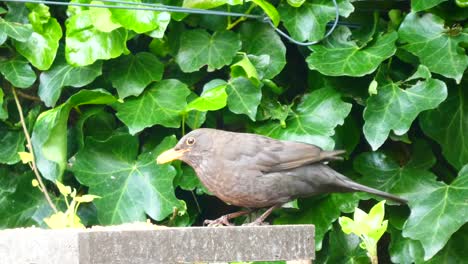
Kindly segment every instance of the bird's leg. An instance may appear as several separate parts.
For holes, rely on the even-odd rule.
[[[245,225],[252,226],[263,225],[268,224],[264,222],[267,217],[271,214],[273,210],[280,207],[282,205],[278,204],[276,205],[275,205],[266,210],[263,214],[254,221]]]
[[[207,226],[217,226],[221,225],[228,226],[232,226],[233,224],[229,222],[229,220],[235,218],[248,214],[252,212],[252,210],[248,209],[249,210],[245,210],[232,213],[228,214],[222,216],[217,219],[213,220],[205,220],[203,224]]]

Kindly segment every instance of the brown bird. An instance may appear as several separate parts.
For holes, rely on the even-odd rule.
[[[334,192],[350,192],[361,191],[377,195],[401,203],[407,203],[405,199],[357,183],[327,166],[324,162],[341,159],[338,155],[345,152],[341,150],[325,151],[315,145],[297,142],[278,140],[255,134],[230,132],[212,129],[197,129],[182,137],[175,147],[159,155],[157,159],[158,164],[166,163],[175,160],[182,160],[193,168],[200,180],[206,188],[224,202],[249,209],[244,211],[229,214],[212,221],[208,220],[205,223],[230,225],[229,220],[238,216],[250,213],[252,208],[261,208],[270,207],[267,211],[251,224],[261,224],[274,209],[296,198]]]

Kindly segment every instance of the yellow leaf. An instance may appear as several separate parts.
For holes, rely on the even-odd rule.
[[[52,229],[62,229],[67,227],[67,218],[66,214],[60,211],[56,213],[47,218],[44,218],[44,222]]]
[[[82,203],[91,202],[95,199],[97,198],[101,198],[102,197],[95,195],[88,194],[84,195],[76,197],[75,198],[76,201]]]
[[[60,193],[65,196],[69,195],[72,192],[71,187],[63,185],[63,184],[58,181],[56,181],[56,184],[58,188]]]
[[[18,152],[18,154],[23,164],[27,164],[26,163],[32,162],[33,158],[33,155],[31,153],[27,152]]]

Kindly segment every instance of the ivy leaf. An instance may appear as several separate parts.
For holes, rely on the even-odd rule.
[[[445,83],[439,80],[433,79],[428,79],[423,81],[419,81],[414,85],[407,89],[400,89],[400,83],[389,83],[378,88],[378,94],[369,97],[364,113],[364,117],[365,123],[363,128],[365,137],[374,150],[378,149],[386,140],[391,130],[397,135],[402,135],[408,132],[409,128],[420,112],[435,108],[447,98],[447,89]]]
[[[369,258],[366,254],[366,251],[359,246],[360,242],[359,237],[353,234],[347,235],[344,233],[338,225],[334,225],[332,230],[330,231],[327,246],[323,247],[321,251],[317,253],[316,263],[320,263],[333,264],[333,263],[354,264],[369,264]]]
[[[32,134],[32,142],[38,168],[42,175],[46,178],[54,182],[57,180],[62,181],[62,176],[67,164],[67,124],[69,113],[72,108],[82,105],[93,104],[109,104],[115,102],[115,97],[102,90],[81,90],[73,95],[63,104],[57,107],[41,113],[37,119]]]
[[[305,199],[300,201],[300,211],[295,213],[284,213],[279,217],[274,220],[274,224],[315,224],[315,242],[316,250],[320,250],[322,247],[322,241],[326,233],[332,228],[332,224],[336,221],[342,212],[351,213],[348,209],[357,207],[359,199],[351,194],[332,194],[322,199],[312,198]]]
[[[394,229],[389,229],[392,237],[391,242],[389,247],[389,251],[391,256],[392,263],[419,263],[423,262],[424,253],[424,249],[419,241],[408,238],[403,237],[400,230]]]
[[[89,186],[89,193],[101,196],[101,198],[93,201],[98,210],[98,217],[101,224],[117,224],[136,221],[146,221],[146,214],[159,222],[172,213],[175,208],[179,208],[179,213],[185,213],[185,203],[177,199],[174,193],[173,180],[176,174],[175,169],[170,165],[157,165],[155,159],[160,153],[176,143],[175,136],[166,137],[154,150],[137,155],[139,146],[137,138],[126,134],[117,134],[104,141],[98,141],[89,137],[84,148],[76,154],[72,170],[80,183]]]
[[[77,146],[77,150],[81,150],[84,146],[85,137],[92,137],[97,140],[105,140],[111,136],[116,127],[116,119],[114,115],[105,111],[104,107],[99,106],[88,109],[81,114],[76,124],[74,133]]]
[[[239,114],[244,114],[248,116],[251,120],[255,121],[258,106],[260,103],[262,95],[260,87],[254,85],[250,80],[243,77],[238,77],[240,78],[235,78],[230,81],[226,89],[227,95],[227,102],[229,110],[234,113]]]
[[[20,158],[17,152],[21,152],[25,150],[24,142],[25,138],[24,134],[22,130],[12,130],[2,123],[0,123],[0,146],[2,146],[0,149],[0,163],[7,164],[14,164],[20,161]]]
[[[285,3],[280,4],[279,10],[285,27],[293,38],[299,41],[314,41],[322,39],[326,31],[326,27],[329,22],[335,19],[336,13],[335,7],[332,1],[326,0],[319,0],[317,1],[312,1],[304,3],[300,8],[297,8]],[[355,10],[349,0],[337,0],[341,16],[347,17]]]
[[[186,99],[190,92],[185,84],[175,79],[168,79],[154,84],[141,95],[137,98],[131,98],[120,104],[114,105],[117,112],[117,117],[128,126],[131,135],[133,135],[141,131],[145,128],[158,124],[168,127],[172,127],[176,128],[180,127],[181,118],[187,104]]]
[[[286,121],[286,128],[284,128],[278,123],[270,123],[254,128],[257,133],[280,139],[304,142],[316,145],[324,149],[333,149],[334,145],[334,141],[331,137],[334,133],[334,128],[338,125],[342,125],[346,116],[350,113],[352,105],[341,100],[341,95],[333,89],[329,88],[322,88],[302,97],[301,102],[293,109],[293,113]]]
[[[139,54],[133,55],[122,56],[111,63],[110,79],[111,79],[113,87],[116,88],[120,98],[125,98],[132,95],[136,96],[140,95],[148,84],[152,82],[161,80],[164,69],[164,65],[159,61],[155,55],[147,52],[140,52]]]
[[[135,31],[137,33],[143,33],[157,29],[160,26],[158,17],[161,15],[166,16],[169,14],[166,12],[159,12],[143,10],[119,9],[114,8],[110,8],[110,12],[112,13],[112,20],[120,24],[127,29]],[[143,1],[137,0],[129,0],[126,2],[135,3],[140,3]],[[105,3],[114,6],[123,6],[119,3]],[[128,6],[127,3],[123,5]]]
[[[28,88],[36,81],[36,77],[35,73],[29,64],[23,57],[17,57],[12,59],[4,61],[0,61],[0,71],[4,77],[6,79],[14,86],[20,88]]]
[[[185,111],[197,110],[200,111],[213,111],[218,110],[225,107],[227,103],[227,96],[226,89],[227,83],[223,80],[218,79],[214,79],[205,85],[201,96],[195,99],[189,103],[186,107]]]
[[[7,21],[2,18],[0,18],[0,32],[4,32],[7,36],[21,42],[26,42],[30,37],[33,32],[31,25],[18,23],[16,22],[11,22]]]
[[[397,163],[381,153],[364,153],[356,158],[354,164],[357,171],[366,176],[360,181],[366,185],[399,195],[408,199],[411,213],[403,229],[403,236],[420,241],[424,249],[424,259],[427,260],[436,254],[446,243],[452,234],[466,222],[468,221],[468,207],[464,198],[468,195],[468,167],[463,168],[456,179],[450,185],[437,181],[435,175],[421,168],[414,168],[410,166],[400,167]]]
[[[357,77],[366,75],[375,71],[380,64],[395,53],[396,49],[395,42],[398,37],[396,32],[389,33],[384,35],[379,35],[375,37],[375,41],[369,43],[365,46],[359,47],[355,41],[349,40],[351,36],[351,32],[347,27],[339,26],[330,37],[323,41],[324,44],[313,45],[309,47],[313,52],[306,60],[311,70],[316,70],[323,74],[331,76],[340,76],[344,75]]]
[[[424,133],[438,142],[442,148],[444,157],[448,160],[451,165],[460,170],[464,165],[468,163],[468,137],[467,133],[468,129],[468,124],[467,120],[468,112],[468,91],[464,85],[460,85],[459,87],[453,89],[449,89],[450,92],[446,101],[440,104],[438,108],[424,113],[421,115],[420,124]]]
[[[415,12],[425,10],[433,7],[436,6],[441,3],[446,1],[448,0],[412,0],[411,3],[411,10]]]
[[[90,7],[89,10],[90,15],[92,20],[92,24],[100,31],[105,32],[110,32],[122,26],[121,24],[115,22],[112,18],[112,14],[110,9],[106,8],[96,8]],[[93,1],[93,4],[98,4],[103,5],[106,4],[100,1]]]
[[[269,56],[269,62],[265,68],[261,69],[263,73],[263,78],[267,79],[271,79],[280,73],[286,63],[286,49],[280,38],[271,27],[263,23],[243,23],[241,27],[240,32],[242,43],[242,51],[250,55],[254,55],[259,57],[264,56]],[[256,63],[253,64],[257,67]],[[261,70],[257,68],[257,70]]]
[[[88,11],[83,11],[78,14],[71,17],[66,21],[66,43],[65,52],[68,63],[75,66],[84,66],[92,64],[97,60],[102,59],[110,59],[120,56],[126,49],[127,31],[121,27],[110,32],[102,32],[93,26],[92,13]]]
[[[412,211],[405,225],[403,231],[403,236],[413,239],[421,241],[425,252],[424,259],[427,260],[434,256],[447,242],[452,234],[456,232],[460,227],[468,221],[468,204],[465,197],[468,197],[468,164],[459,173],[458,177],[449,185],[439,182],[431,192],[420,193],[411,205]],[[431,230],[422,230],[422,227],[431,227]]]
[[[68,64],[63,57],[59,56],[49,70],[41,73],[40,78],[39,90],[38,93],[41,99],[47,106],[52,107],[55,105],[61,94],[62,89],[67,86],[77,87],[82,87],[92,82],[94,79],[102,74],[102,62],[99,61],[89,66],[77,67]]]
[[[208,65],[208,71],[212,71],[231,63],[236,53],[241,48],[241,43],[237,34],[230,31],[219,31],[211,35],[205,30],[199,29],[184,31],[180,38],[180,47],[176,56],[176,60],[183,72],[193,72],[198,70],[205,65]]]
[[[278,26],[278,25],[280,21],[280,16],[278,12],[274,6],[267,1],[263,0],[250,0],[260,7],[271,20],[274,25],[274,26]]]
[[[62,36],[62,29],[56,18],[51,17],[47,7],[43,5],[37,5],[31,12],[29,15],[34,31],[28,40],[24,42],[15,41],[15,46],[18,52],[28,59],[32,65],[41,70],[46,70],[50,68],[55,58],[59,45],[59,41]],[[35,16],[40,17],[40,19],[31,19]]]
[[[450,239],[442,250],[428,261],[426,263],[430,264],[449,263],[463,263],[467,258],[466,245],[466,241],[468,241],[468,230],[467,225],[465,225],[457,231]]]
[[[2,88],[0,86],[0,120],[6,120],[4,119],[8,118],[8,112],[6,108],[6,104],[4,104],[4,93]]]
[[[41,226],[43,223],[43,218],[52,213],[51,209],[45,200],[44,195],[39,189],[32,186],[31,182],[34,178],[31,173],[17,175],[8,170],[4,167],[0,167],[0,198],[0,216],[2,220],[0,223],[0,228],[4,229],[8,228],[29,227],[32,225]]]
[[[421,63],[428,67],[432,72],[441,74],[446,77],[455,79],[459,83],[468,64],[468,58],[463,48],[459,46],[460,42],[468,42],[468,34],[461,31],[457,34],[455,29],[448,29],[444,27],[444,20],[432,14],[425,14],[421,16],[415,13],[411,13],[406,16],[399,29],[399,37],[402,42],[407,43],[401,47],[415,55],[420,59]]]

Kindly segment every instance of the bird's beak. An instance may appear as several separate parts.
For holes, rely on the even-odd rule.
[[[189,150],[185,149],[177,150],[173,149],[170,149],[162,153],[158,156],[156,160],[157,164],[162,164],[170,162],[174,160],[180,159],[183,155],[183,154]]]

